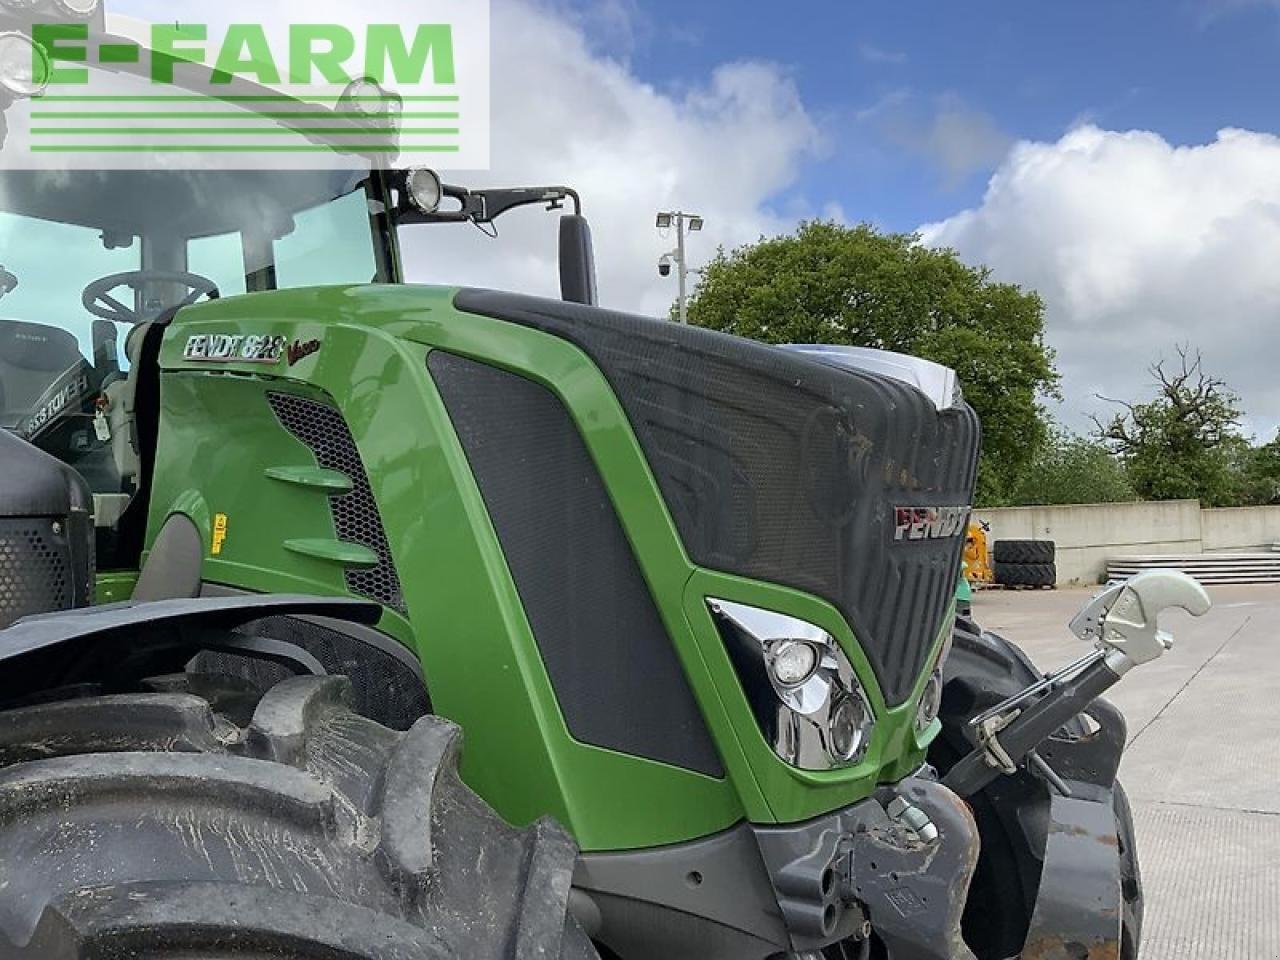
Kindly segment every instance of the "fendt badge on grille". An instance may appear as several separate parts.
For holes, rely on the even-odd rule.
[[[952,538],[965,532],[971,508],[967,506],[946,506],[942,507],[895,507],[895,541],[914,541]]]

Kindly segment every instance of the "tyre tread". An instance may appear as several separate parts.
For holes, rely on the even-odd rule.
[[[159,692],[56,702],[0,713],[0,872],[23,864],[23,890],[0,884],[0,960],[67,960],[207,953],[354,960],[403,960],[452,956],[487,958],[594,958],[596,953],[567,912],[576,848],[566,832],[548,820],[521,831],[506,824],[463,784],[456,771],[462,732],[450,722],[428,715],[401,734],[351,711],[351,687],[344,678],[310,677],[285,680],[258,701],[246,728],[234,725],[191,691],[220,686],[170,677],[155,680]]]
[[[1056,586],[1057,578],[1056,565],[1051,563],[1012,563],[998,562],[994,565],[995,582],[1005,586],[1051,587]]]
[[[1028,540],[1007,539],[995,541],[993,548],[993,558],[996,563],[1017,564],[1054,564],[1056,557],[1056,542],[1051,540]]]

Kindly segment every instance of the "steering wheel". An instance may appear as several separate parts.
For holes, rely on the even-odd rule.
[[[126,286],[136,293],[141,291],[145,285],[155,283],[170,283],[184,285],[190,292],[176,307],[190,306],[206,295],[209,299],[218,299],[220,295],[217,285],[211,280],[198,274],[182,271],[136,270],[111,275],[95,280],[85,287],[82,296],[82,303],[86,310],[95,316],[113,322],[135,325],[153,319],[122,303],[110,294],[119,287]]]

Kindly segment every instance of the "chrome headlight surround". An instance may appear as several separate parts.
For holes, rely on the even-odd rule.
[[[729,652],[760,727],[776,754],[790,765],[807,770],[828,770],[855,765],[866,756],[876,721],[866,695],[846,654],[832,635],[817,625],[780,613],[722,599],[708,598],[707,604]],[[812,661],[812,670],[800,669]],[[806,646],[813,657],[801,650]]]

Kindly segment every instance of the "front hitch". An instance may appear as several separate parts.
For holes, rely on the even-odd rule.
[[[983,848],[964,917],[967,941],[983,960],[1017,957],[1040,960],[1133,960],[1141,939],[1143,897],[1131,812],[1116,775],[1127,738],[1123,715],[1099,695],[1133,668],[1162,656],[1172,639],[1157,628],[1160,611],[1180,605],[1196,616],[1208,611],[1209,599],[1199,584],[1178,572],[1154,571],[1102,590],[1071,622],[1071,631],[1095,647],[1088,655],[1047,677],[1014,645],[962,619],[958,621],[944,689],[943,732],[930,754],[946,782],[969,801],[979,825]]]
[[[978,746],[951,769],[943,782],[962,797],[970,797],[1002,775],[1015,773],[1024,762],[1041,774],[1060,795],[1069,796],[1071,791],[1036,751],[1040,744],[1081,713],[1133,668],[1157,659],[1172,646],[1172,636],[1158,629],[1158,615],[1169,607],[1181,607],[1196,617],[1205,614],[1212,604],[1207,592],[1194,578],[1174,570],[1151,570],[1109,587],[1092,599],[1070,623],[1071,631],[1094,646],[1093,652],[974,717],[969,723]]]

